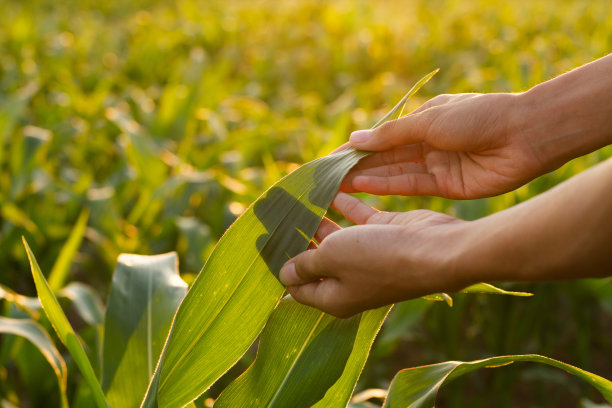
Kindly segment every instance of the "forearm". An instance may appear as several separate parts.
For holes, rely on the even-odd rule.
[[[463,245],[457,273],[469,276],[469,281],[546,281],[606,276],[612,274],[612,158],[578,175],[543,194],[509,209],[470,223]]]
[[[602,58],[539,85],[520,95],[519,118],[522,133],[533,147],[535,155],[541,159],[543,171],[552,171],[573,158],[592,152],[612,142],[612,54]]]

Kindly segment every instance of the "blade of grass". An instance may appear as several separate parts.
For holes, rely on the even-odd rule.
[[[63,246],[53,266],[49,275],[49,286],[54,293],[57,293],[64,285],[68,276],[69,268],[75,255],[81,244],[89,217],[89,209],[85,208],[81,212],[66,242]]]
[[[94,371],[78,338],[62,310],[58,302],[46,281],[34,256],[26,240],[22,237],[23,243],[27,253],[31,268],[32,273],[42,307],[58,336],[69,351],[82,374],[85,380],[89,384],[95,399],[96,403],[99,408],[105,408],[108,406],[106,402],[101,388]]]

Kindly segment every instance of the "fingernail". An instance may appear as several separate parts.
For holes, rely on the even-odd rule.
[[[353,132],[350,136],[350,142],[359,144],[367,142],[370,138],[371,134],[371,130],[360,130]]]
[[[294,285],[300,282],[300,280],[298,276],[295,268],[295,264],[292,262],[284,265],[281,269],[279,276],[279,280],[286,286]]]

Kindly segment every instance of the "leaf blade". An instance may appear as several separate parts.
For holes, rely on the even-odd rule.
[[[138,406],[143,397],[169,331],[172,318],[186,292],[187,284],[179,277],[177,253],[172,252],[163,255],[145,256],[120,254],[114,274],[104,323],[105,336],[102,349],[102,388],[110,405],[126,407]]]
[[[338,153],[317,159],[302,166],[275,184],[250,206],[227,231],[217,245],[178,310],[161,359],[143,402],[143,407],[186,405],[203,392],[237,361],[255,339],[284,291],[284,287],[276,279],[284,262],[306,249],[331,201],[335,195],[343,178],[358,161],[371,153],[349,148]],[[227,325],[242,335],[221,352],[212,339],[227,336]],[[406,100],[436,72],[432,72],[417,83],[391,113],[393,114],[402,107]],[[204,294],[212,294],[220,299],[207,302],[200,300]],[[190,387],[184,387],[184,378],[197,379]],[[197,333],[186,334],[192,324],[199,328]],[[241,248],[241,254],[229,254],[235,248]],[[206,362],[208,366],[205,372],[198,367]],[[231,266],[225,261],[226,257],[233,260]],[[256,299],[256,304],[249,304],[248,299]],[[240,233],[249,230],[249,235]]]
[[[70,265],[81,244],[85,231],[89,217],[89,209],[85,208],[81,212],[65,244],[63,245],[59,255],[55,262],[49,275],[48,283],[51,289],[54,293],[58,291],[63,287],[68,275]]]
[[[58,302],[46,281],[32,251],[24,238],[22,238],[29,260],[33,277],[42,306],[59,338],[69,350],[85,379],[89,385],[94,395],[95,400],[99,408],[108,407],[94,371],[80,342],[62,310]]]
[[[60,399],[63,407],[68,407],[66,394],[67,380],[67,368],[64,360],[46,331],[39,324],[32,320],[28,319],[17,319],[0,316],[0,333],[16,335],[26,339],[36,346],[55,372],[57,378],[60,395]]]
[[[488,367],[492,368],[506,365],[518,361],[524,361],[540,363],[559,368],[586,381],[596,388],[608,402],[612,402],[612,382],[589,372],[551,358],[538,355],[508,355],[467,362],[452,361],[402,370],[396,375],[391,384],[383,408],[392,408],[406,407],[415,408],[432,408],[438,391],[442,385],[462,375],[466,374],[479,368]]]
[[[322,398],[327,390],[338,380],[351,353],[361,318],[359,315],[349,319],[337,319],[313,308],[302,305],[291,299],[283,299],[272,314],[261,336],[256,360],[245,373],[225,389],[214,405],[221,407],[281,407],[291,405],[297,407],[309,407]],[[282,353],[283,359],[273,358]]]

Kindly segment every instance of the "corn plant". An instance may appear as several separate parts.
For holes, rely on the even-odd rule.
[[[100,407],[179,407],[191,405],[240,359],[256,339],[260,337],[257,358],[248,370],[226,388],[215,402],[218,407],[344,407],[348,404],[373,342],[391,306],[364,312],[348,319],[336,318],[282,296],[286,291],[277,279],[279,269],[286,260],[307,248],[343,177],[358,160],[369,154],[349,148],[340,153],[310,162],[281,180],[265,192],[225,233],[189,290],[178,274],[177,256],[173,253],[149,257],[123,254],[118,260],[104,317],[100,377],[54,295],[54,290],[79,304],[85,319],[98,324],[100,312],[83,287],[68,286],[58,292],[65,278],[66,265],[83,229],[76,228],[50,280],[54,285],[48,284],[25,238],[25,245],[41,305],[59,338],[69,351],[90,390],[89,402]],[[500,365],[514,361],[535,361],[559,367],[591,383],[608,401],[612,402],[612,382],[562,363],[539,356],[503,356],[471,363],[453,362],[400,371],[387,393],[385,407],[431,407],[442,383],[479,367]],[[56,374],[62,407],[67,406],[65,364],[42,327],[30,320],[16,321],[0,320],[4,332],[20,335],[36,345]],[[421,80],[375,127],[401,110],[406,100],[433,76],[433,72]],[[466,292],[498,293],[523,296],[528,294],[505,291],[483,283],[467,288]],[[6,290],[6,295],[22,306],[27,302]],[[447,294],[438,294],[427,298],[453,302]]]

